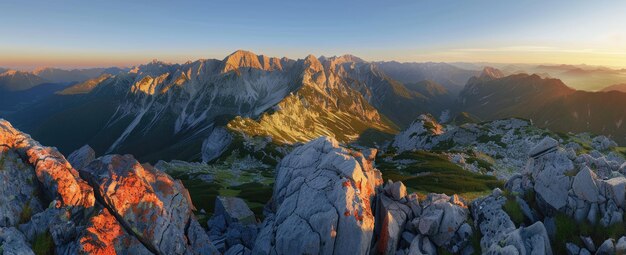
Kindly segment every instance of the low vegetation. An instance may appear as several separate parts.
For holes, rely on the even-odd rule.
[[[458,194],[463,197],[470,200],[476,197],[489,192],[497,187],[502,187],[503,183],[492,176],[475,173],[470,172],[451,162],[443,155],[426,151],[417,151],[413,152],[404,152],[398,155],[380,155],[377,160],[377,168],[382,172],[384,180],[403,181],[410,192],[427,193],[444,193],[449,195]]]
[[[45,232],[36,236],[32,243],[32,248],[33,252],[37,255],[50,255],[54,254],[55,250],[55,247],[54,242],[51,235],[49,231],[46,230]]]
[[[588,236],[592,238],[596,247],[609,238],[614,238],[616,240],[622,236],[626,235],[626,222],[617,223],[608,227],[604,227],[600,224],[592,224],[587,221],[578,222],[570,216],[560,213],[555,216],[556,230],[554,240],[552,240],[553,254],[567,254],[565,249],[567,241],[573,243],[583,248],[584,246],[579,236]]]

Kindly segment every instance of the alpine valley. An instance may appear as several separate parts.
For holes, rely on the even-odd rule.
[[[514,254],[626,254],[626,101],[621,70],[601,67],[463,63],[430,63],[372,62],[350,55],[296,59],[270,57],[239,49],[222,60],[203,59],[178,65],[156,61],[130,68],[57,69],[44,67],[33,71],[0,70],[0,254]]]

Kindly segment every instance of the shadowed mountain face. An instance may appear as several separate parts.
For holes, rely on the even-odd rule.
[[[468,79],[479,74],[479,71],[466,70],[447,63],[401,63],[393,61],[389,62],[376,62],[377,66],[392,78],[404,83],[416,83],[425,80],[431,80],[444,86],[451,94],[456,95],[462,90]]]
[[[570,88],[557,79],[545,79],[537,75],[519,74],[508,76],[496,68],[487,68],[481,73],[465,70],[445,63],[426,63],[368,62],[351,55],[318,59],[312,56],[297,60],[269,57],[239,50],[221,60],[200,60],[183,64],[172,64],[155,61],[124,72],[114,69],[84,71],[82,75],[102,74],[91,79],[63,88],[45,90],[34,105],[12,109],[2,114],[41,141],[58,146],[65,154],[87,143],[99,153],[131,153],[144,161],[177,159],[200,160],[202,150],[216,127],[227,127],[231,132],[254,136],[271,137],[275,144],[291,144],[308,141],[323,135],[335,137],[341,142],[378,143],[412,123],[420,114],[428,113],[457,122],[468,118],[450,119],[450,113],[464,112],[473,119],[487,120],[512,117],[531,118],[541,126],[561,131],[589,131],[612,136],[619,142],[623,142],[622,110],[610,110],[610,102],[621,105],[621,94],[605,94],[583,93]],[[76,75],[76,71],[60,71],[53,68],[33,72],[58,80]],[[461,84],[466,84],[458,96]]]
[[[610,135],[617,141],[621,143],[626,142],[626,127],[622,124],[626,116],[626,94],[618,92],[593,92],[577,91],[568,87],[558,79],[542,78],[537,75],[518,74],[500,78],[483,75],[478,78],[472,78],[460,95],[458,109],[472,114],[484,120],[490,120],[511,117],[519,117],[531,119],[539,126],[562,132],[589,132]]]
[[[251,135],[272,136],[276,143],[304,142],[321,135],[331,135],[343,142],[355,141],[363,131],[370,130],[390,134],[407,125],[422,112],[442,112],[453,102],[443,86],[433,82],[417,83],[406,86],[387,75],[375,64],[350,55],[318,59],[313,56],[298,60],[261,56],[245,51],[238,51],[221,60],[200,60],[183,64],[169,64],[155,61],[116,75],[105,74],[67,88],[53,96],[10,117],[17,124],[44,142],[55,144],[66,153],[88,143],[99,153],[132,153],[142,160],[151,160],[179,158],[199,159],[202,142],[217,126],[228,126],[231,130]],[[71,134],[73,139],[66,139]]]

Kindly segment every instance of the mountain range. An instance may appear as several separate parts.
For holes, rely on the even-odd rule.
[[[113,153],[131,153],[143,161],[177,159],[200,160],[209,137],[222,137],[222,127],[234,134],[256,137],[270,137],[275,144],[291,144],[305,142],[323,135],[334,137],[343,143],[381,144],[413,122],[420,114],[429,113],[452,121],[469,120],[491,120],[510,117],[520,117],[532,120],[539,126],[562,132],[590,132],[608,135],[620,143],[626,142],[623,125],[625,94],[617,92],[600,93],[576,91],[557,79],[522,73],[507,75],[506,71],[488,67],[480,71],[464,69],[456,65],[441,63],[368,62],[352,55],[333,57],[317,57],[310,55],[303,59],[274,58],[239,49],[222,60],[206,59],[179,64],[155,61],[126,70],[112,68],[64,71],[44,69],[22,74],[44,80],[66,81],[83,78],[73,83],[66,83],[35,102],[5,114],[6,118],[44,143],[54,144],[63,152],[68,153],[85,144],[91,145],[98,154]]]

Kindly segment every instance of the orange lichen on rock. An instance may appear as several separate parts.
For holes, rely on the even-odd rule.
[[[80,252],[83,252],[87,254],[106,255],[111,254],[116,254],[115,248],[115,241],[119,239],[122,236],[126,234],[114,217],[107,210],[103,210],[101,213],[91,218],[88,226],[85,231],[85,234],[79,239],[80,247]]]
[[[93,194],[93,190],[85,181],[80,178],[78,173],[69,163],[62,154],[52,147],[44,147],[28,135],[23,133],[16,129],[8,122],[4,120],[0,120],[0,143],[6,147],[16,150],[30,165],[34,166],[36,173],[38,179],[52,196],[57,200],[61,201],[60,206],[81,206],[86,208],[94,206],[95,198]]]
[[[137,163],[132,166],[133,170],[126,172],[126,174],[122,176],[115,172],[111,171],[105,182],[101,180],[99,188],[101,193],[108,204],[120,215],[125,215],[129,209],[133,209],[135,214],[141,214],[143,209],[137,205],[142,204],[147,205],[149,204],[153,206],[153,209],[161,210],[163,206],[162,202],[156,195],[149,184],[143,179],[139,178],[138,174],[145,173],[143,167]]]

